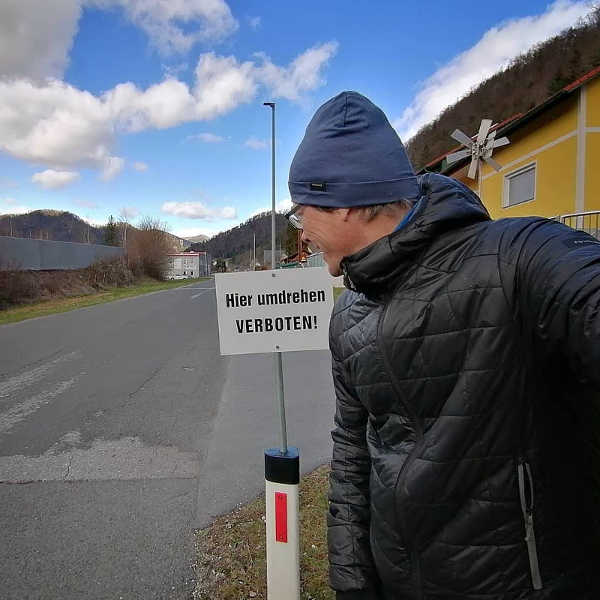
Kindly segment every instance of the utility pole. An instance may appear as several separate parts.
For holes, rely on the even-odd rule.
[[[253,259],[252,270],[255,271],[256,263],[256,248],[255,233],[253,233]]]

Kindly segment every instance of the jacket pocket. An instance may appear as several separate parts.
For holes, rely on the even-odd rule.
[[[543,586],[540,572],[534,528],[534,508],[535,504],[533,480],[530,465],[526,462],[520,461],[517,466],[520,501],[524,520],[525,534],[525,541],[527,546],[529,561],[532,583],[534,590],[540,590]]]

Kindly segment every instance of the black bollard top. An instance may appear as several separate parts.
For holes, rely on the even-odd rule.
[[[270,448],[265,450],[265,479],[269,482],[296,485],[299,483],[299,452],[297,447],[288,447],[287,454],[282,454],[280,448]]]

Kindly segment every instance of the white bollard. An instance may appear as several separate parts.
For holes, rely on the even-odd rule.
[[[267,600],[300,600],[299,538],[299,454],[297,448],[290,447],[284,456],[279,449],[266,449],[265,454],[266,510],[267,588]]]

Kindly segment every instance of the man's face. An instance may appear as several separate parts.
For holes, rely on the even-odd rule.
[[[297,215],[301,218],[303,227],[302,239],[315,252],[319,251],[323,252],[323,257],[328,267],[329,273],[333,276],[341,275],[340,263],[343,258],[357,251],[361,247],[358,243],[359,238],[354,219],[349,219],[349,209],[335,209],[325,210],[317,207],[305,205],[298,210]]]

